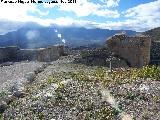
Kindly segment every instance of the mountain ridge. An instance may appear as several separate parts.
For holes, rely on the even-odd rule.
[[[149,35],[151,37],[152,41],[160,41],[160,27],[158,27],[153,29],[152,29],[145,32],[142,34]]]
[[[117,33],[120,33],[124,31],[128,34],[126,35],[135,35],[137,32],[130,30],[112,30],[95,28],[93,29],[89,29],[82,27],[65,27],[53,26],[49,27],[35,26],[34,27],[30,26],[26,26],[16,30],[18,31],[9,32],[4,35],[0,35],[0,45],[1,47],[10,46],[17,46],[24,49],[27,48],[36,48],[45,47],[49,45],[59,44],[63,44],[64,40],[67,46],[75,47],[80,46],[85,46],[95,44],[104,44],[107,38]],[[64,39],[63,41],[61,40]],[[59,37],[58,35],[59,33]]]

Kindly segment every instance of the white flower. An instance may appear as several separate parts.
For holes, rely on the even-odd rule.
[[[132,117],[129,115],[125,113],[121,113],[121,120],[132,120]]]
[[[149,90],[149,86],[143,85],[145,84],[141,84],[139,88],[140,91],[148,91]]]
[[[52,97],[52,94],[49,92],[45,92],[47,93],[43,96],[48,97]]]

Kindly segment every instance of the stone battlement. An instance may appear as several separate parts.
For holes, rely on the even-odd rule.
[[[32,49],[19,49],[19,48],[15,46],[5,47],[1,47],[0,50],[0,63],[8,61],[13,61],[30,60],[35,60],[43,62],[47,62],[57,60],[62,54],[63,56],[64,50],[64,46],[62,45],[53,45],[55,46],[50,46],[46,48]]]
[[[135,67],[141,67],[145,65],[149,64],[150,60],[150,51],[151,41],[150,37],[146,36],[135,36],[131,37],[127,36],[124,34],[117,34],[107,39],[107,44],[108,48],[118,56],[126,60],[130,65],[130,66]]]

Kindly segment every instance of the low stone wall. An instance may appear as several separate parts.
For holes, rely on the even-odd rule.
[[[47,62],[56,60],[57,59],[62,55],[64,54],[64,46],[62,45],[54,45],[56,46],[51,46],[46,48],[34,49],[19,49],[19,48],[15,46],[11,47],[6,47],[0,48],[0,63],[10,61],[14,61],[31,60],[35,60],[43,62]]]
[[[122,58],[127,61],[130,65],[130,66],[135,67],[141,67],[145,65],[149,64],[150,60],[150,51],[151,41],[150,37],[146,36],[139,36],[129,37],[124,34],[116,34],[107,40],[107,45],[110,50],[116,54],[114,55],[120,56],[118,57]]]
[[[36,58],[37,54],[37,50],[27,49],[22,49],[18,51],[17,54],[17,61],[30,60],[38,60]]]
[[[37,60],[40,61],[46,61],[47,62],[55,60],[59,58],[60,56],[60,50],[58,46],[54,46],[56,47],[49,47],[45,49],[38,49],[37,52]]]
[[[13,59],[15,61],[17,57],[17,53],[19,50],[19,48],[17,47],[11,46],[9,47],[1,47],[0,50],[0,63],[8,61],[12,61]]]

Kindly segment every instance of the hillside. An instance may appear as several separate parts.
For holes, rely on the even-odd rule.
[[[160,27],[156,28],[155,28],[147,31],[142,34],[148,35],[152,38],[150,39],[155,42],[152,42],[151,49],[150,60],[151,58],[150,62],[151,64],[155,64],[159,65],[160,55]]]
[[[150,36],[153,41],[160,41],[160,27],[156,28],[149,30],[143,33]]]

